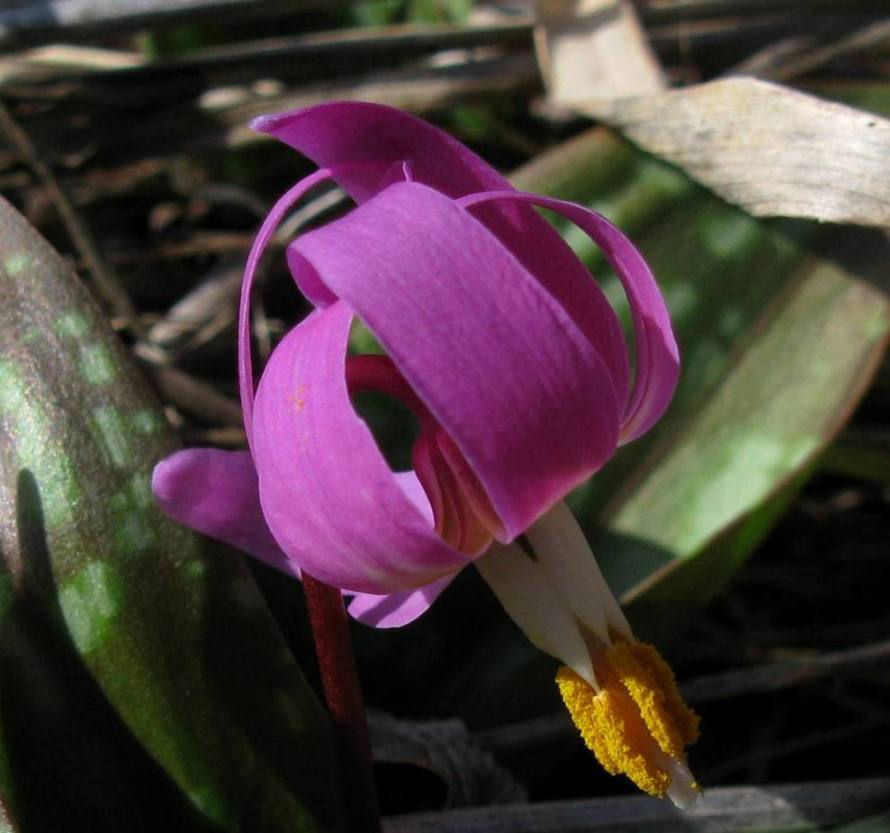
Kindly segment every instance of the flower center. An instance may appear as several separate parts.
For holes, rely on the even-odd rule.
[[[383,393],[396,399],[409,409],[418,421],[420,430],[412,450],[414,469],[431,505],[436,531],[447,544],[464,553],[476,555],[484,551],[501,529],[500,522],[480,482],[457,446],[418,397],[388,356],[378,355],[348,356],[346,366],[347,384],[351,395],[368,392]]]

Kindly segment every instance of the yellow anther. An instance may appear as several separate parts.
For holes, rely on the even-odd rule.
[[[685,746],[697,741],[699,719],[685,703],[680,694],[672,671],[654,647],[644,643],[621,641],[615,643],[606,653],[607,660],[617,673],[636,705],[651,735],[661,750],[673,758],[683,760]]]
[[[672,784],[671,759],[685,767],[684,747],[698,737],[698,718],[682,700],[671,670],[652,646],[620,639],[608,648],[592,656],[597,685],[596,689],[567,667],[559,669],[556,680],[566,706],[587,747],[592,750],[606,770],[612,774],[625,773],[642,791],[661,797],[665,796]]]

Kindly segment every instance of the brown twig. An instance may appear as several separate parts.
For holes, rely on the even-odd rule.
[[[212,424],[239,427],[243,424],[241,409],[237,401],[221,394],[213,387],[174,367],[161,366],[146,359],[146,352],[137,348],[136,354],[143,360],[143,365],[162,397],[188,412]]]
[[[180,433],[184,443],[189,446],[193,445],[202,446],[218,446],[228,448],[243,448],[246,443],[246,434],[243,429],[232,426],[225,426],[213,428],[200,428],[188,426],[181,429]]]
[[[763,65],[758,65],[754,59],[750,58],[740,67],[735,68],[732,72],[748,72],[770,80],[786,82],[812,72],[837,59],[866,50],[890,41],[890,21],[882,20],[861,28],[833,42],[810,48],[804,39],[798,38],[783,42],[787,50],[785,54],[780,54],[775,43],[769,47],[773,52],[773,61],[766,60]]]
[[[165,316],[152,325],[147,334],[147,341],[159,348],[177,354],[205,341],[236,321],[237,300],[242,278],[242,264],[240,259],[229,259],[215,266],[196,287],[186,294],[169,309]]]
[[[0,130],[19,154],[23,161],[43,184],[51,198],[80,256],[88,266],[96,289],[110,307],[115,317],[122,319],[133,333],[141,335],[143,330],[132,302],[105,261],[88,227],[82,219],[50,168],[43,160],[25,131],[21,128],[4,103],[0,100]]]

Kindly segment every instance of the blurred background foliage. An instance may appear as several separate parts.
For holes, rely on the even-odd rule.
[[[65,258],[59,260],[10,206],[0,214],[0,830],[337,830],[338,785],[299,585],[167,523],[146,490],[149,469],[177,443],[244,447],[235,376],[235,313],[243,256],[268,205],[311,166],[297,155],[246,130],[249,117],[335,98],[360,98],[404,107],[447,129],[509,175],[517,187],[574,200],[604,213],[638,242],[664,288],[681,345],[685,371],[675,401],[657,430],[627,448],[569,499],[638,633],[663,647],[705,724],[690,761],[711,796],[681,826],[739,830],[835,828],[858,833],[885,831],[890,806],[887,607],[890,458],[890,378],[884,360],[888,329],[888,244],[880,219],[866,228],[794,217],[756,218],[602,124],[546,91],[534,49],[535,18],[528,3],[459,0],[114,2],[20,0],[0,7],[0,191]],[[552,661],[526,643],[474,572],[467,570],[424,619],[398,632],[353,628],[363,686],[370,706],[382,806],[392,818],[391,830],[527,829],[677,828],[677,817],[598,771],[560,711]],[[890,113],[890,26],[881,2],[640,0],[634,9],[666,79],[675,87],[747,72],[876,114]],[[306,310],[279,257],[267,257],[253,324],[260,360]],[[382,398],[356,402],[394,466],[407,465],[412,427],[404,411]],[[299,206],[275,238],[278,253],[295,233],[349,209],[336,189]],[[575,229],[555,223],[621,309],[623,299],[600,254]],[[351,349],[376,350],[370,333],[356,325]],[[497,808],[529,797],[526,810]]]

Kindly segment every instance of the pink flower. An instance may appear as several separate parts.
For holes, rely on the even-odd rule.
[[[350,614],[380,628],[406,624],[425,611],[458,571],[475,561],[511,614],[537,644],[557,656],[599,692],[597,657],[616,640],[633,637],[561,499],[604,464],[619,445],[644,433],[660,418],[674,392],[680,364],[668,314],[652,274],[634,246],[605,218],[576,204],[520,192],[458,141],[412,116],[378,105],[341,102],[256,120],[254,128],[293,146],[321,168],[290,190],[269,215],[248,261],[240,315],[239,374],[249,452],[187,449],[159,463],[153,489],[165,511],[179,521],[298,576],[300,569],[352,595]],[[326,178],[336,181],[358,205],[343,217],[292,241],[286,254],[295,282],[316,309],[276,346],[254,391],[249,344],[249,298],[256,262],[281,216],[300,197]],[[364,389],[395,395],[414,411],[420,425],[412,472],[392,473],[349,396]],[[532,206],[544,207],[571,220],[600,246],[622,281],[631,305],[637,367],[631,381],[628,352],[618,318],[587,270]],[[389,356],[346,357],[347,338],[354,315],[363,320]],[[524,532],[540,556],[534,561],[513,541]],[[563,570],[559,548],[572,552]]]

